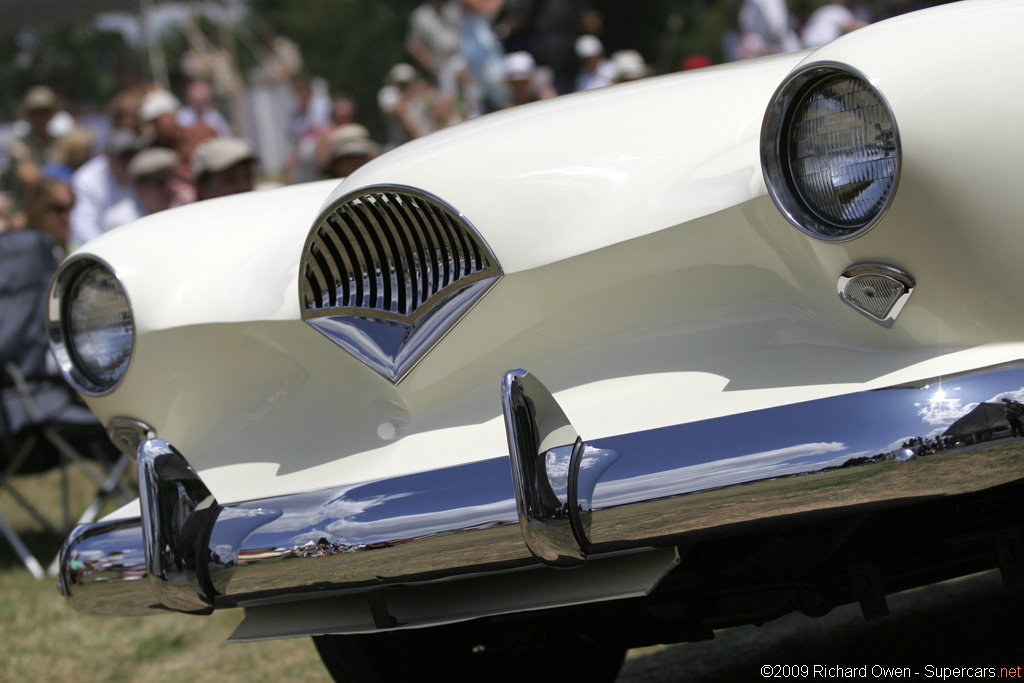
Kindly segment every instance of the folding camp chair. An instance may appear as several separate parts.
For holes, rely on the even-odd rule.
[[[49,531],[56,534],[66,533],[73,526],[68,471],[69,467],[77,467],[90,479],[96,493],[74,523],[94,522],[105,500],[112,497],[125,503],[135,497],[123,481],[123,475],[133,460],[114,448],[100,424],[87,407],[79,403],[70,388],[59,377],[28,381],[13,363],[6,363],[0,373],[0,458],[3,470],[0,474],[0,489],[8,492],[14,500]],[[60,467],[61,481],[61,519],[58,527],[15,487],[11,480],[14,474],[50,469]],[[28,569],[39,579],[44,575],[42,567],[0,513],[0,530]]]

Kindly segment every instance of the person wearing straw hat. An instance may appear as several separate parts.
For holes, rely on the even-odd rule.
[[[224,137],[206,141],[198,146],[192,155],[192,170],[195,178],[197,201],[252,191],[254,187],[255,168],[257,157],[249,143],[243,139],[232,137]]]
[[[28,125],[27,131],[11,140],[9,150],[12,163],[13,181],[10,186],[20,192],[27,186],[38,181],[43,175],[43,169],[51,160],[53,144],[55,140],[47,128],[60,106],[59,98],[52,89],[44,85],[38,85],[28,89],[19,105],[18,114]]]

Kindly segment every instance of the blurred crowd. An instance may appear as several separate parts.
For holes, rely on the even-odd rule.
[[[269,58],[249,76],[250,84],[276,84],[286,90],[291,109],[282,138],[286,139],[285,176],[277,175],[269,185],[347,175],[386,150],[439,129],[491,112],[565,94],[643,78],[653,73],[639,50],[623,49],[606,54],[601,15],[584,0],[426,0],[409,15],[404,43],[409,60],[390,67],[374,103],[357,103],[349,94],[329,94],[324,80],[306,72],[300,48],[284,36],[271,36]],[[156,84],[135,85],[118,92],[106,106],[104,125],[97,128],[76,121],[57,92],[44,83],[31,88],[23,95],[0,194],[0,231],[30,227],[49,234],[61,255],[113,228],[170,207],[258,189],[261,178],[260,150],[242,135],[228,95],[245,87],[227,57],[200,37],[180,64],[188,79],[174,93]],[[884,0],[867,0],[853,8],[846,0],[828,3],[801,17],[791,12],[786,0],[738,0],[735,28],[725,36],[723,48],[727,59],[740,59],[817,46],[881,17]],[[376,140],[359,118],[360,107],[377,106],[386,120],[386,131]],[[712,64],[705,55],[689,55],[678,67],[686,70]]]

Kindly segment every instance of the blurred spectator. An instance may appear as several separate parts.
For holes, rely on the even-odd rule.
[[[867,25],[864,21],[857,18],[849,8],[846,0],[836,0],[817,9],[809,17],[803,28],[801,36],[805,48],[817,48],[847,33]]]
[[[505,45],[511,51],[528,51],[540,66],[551,68],[554,74],[554,87],[557,93],[562,94],[574,91],[579,67],[575,51],[575,41],[581,34],[597,34],[601,27],[601,15],[592,9],[588,0],[509,0],[505,14],[505,22],[509,34]]]
[[[56,370],[55,364],[51,363],[45,331],[45,302],[49,283],[64,255],[50,232],[40,228],[0,231],[0,330],[0,363],[14,363],[27,378],[35,378],[44,376]],[[54,204],[63,207],[69,200],[68,196],[58,197],[60,190],[52,197],[49,188],[39,187],[39,199],[47,207],[52,199]],[[56,180],[44,180],[46,184],[63,182]]]
[[[216,131],[202,120],[197,121],[194,125],[186,127],[179,124],[177,120],[177,113],[181,106],[179,101],[168,91],[159,89],[147,93],[143,98],[138,111],[139,121],[143,128],[143,136],[145,146],[173,149],[178,153],[186,165],[185,173],[187,173],[187,163],[195,147],[202,142],[218,136]]]
[[[123,90],[114,95],[107,106],[106,111],[114,129],[132,130],[138,132],[139,127],[138,112],[142,97],[136,90]]]
[[[625,82],[642,79],[650,75],[650,70],[642,56],[638,51],[630,49],[615,51],[611,56],[611,61],[614,66],[615,76],[615,82]]]
[[[56,138],[50,131],[48,127],[60,105],[57,95],[47,86],[39,85],[31,88],[27,91],[19,107],[19,116],[27,122],[27,129],[11,140],[9,150],[12,166],[11,188],[20,194],[29,186],[43,178],[43,168],[53,160],[53,146]]]
[[[380,154],[380,147],[371,138],[366,128],[359,124],[352,123],[335,128],[329,135],[327,139],[327,149],[322,169],[325,176],[339,178],[347,176],[366,163]]]
[[[52,153],[52,161],[44,167],[44,175],[70,180],[72,173],[94,156],[94,146],[96,135],[94,131],[88,128],[75,126],[54,141]]]
[[[188,129],[202,121],[215,131],[218,136],[229,137],[233,134],[229,124],[223,115],[213,107],[213,93],[209,84],[204,81],[198,80],[190,83],[186,89],[186,104],[178,109],[176,113],[176,119],[179,126]]]
[[[103,152],[84,164],[71,175],[71,185],[78,200],[71,215],[72,238],[75,245],[81,245],[102,233],[105,229],[100,220],[104,211],[131,194],[131,186],[127,165],[138,149],[138,137],[133,130],[119,129],[111,135]]]
[[[0,234],[10,229],[15,229],[13,218],[13,207],[9,197],[6,193],[0,191]]]
[[[451,71],[447,67],[450,60],[460,53],[460,36],[461,20],[459,4],[454,0],[430,0],[416,7],[410,15],[405,45],[408,52],[443,91],[451,92],[456,85],[451,80]]]
[[[268,52],[259,68],[252,70],[250,76],[255,83],[286,83],[302,78],[303,62],[302,52],[296,43],[287,37],[275,34],[268,29],[264,29],[260,37],[267,47]]]
[[[519,105],[553,97],[557,94],[553,87],[551,70],[545,67],[538,68],[531,54],[523,51],[507,54],[505,60],[508,77],[512,92],[512,100],[514,105]]]
[[[75,203],[75,198],[72,188],[66,181],[55,178],[45,177],[30,187],[26,192],[24,198],[24,205],[28,228],[40,231],[50,236],[55,247],[55,253],[62,257],[68,251],[71,234],[70,215]]]
[[[197,201],[247,192],[254,190],[255,168],[257,157],[248,142],[239,138],[223,137],[207,141],[199,145],[193,153],[192,166],[195,179]]]
[[[356,103],[347,95],[338,95],[333,99],[330,114],[329,127],[336,127],[356,122]]]
[[[387,117],[389,122],[389,146],[394,147],[427,134],[435,129],[435,111],[436,93],[430,84],[418,75],[414,67],[406,63],[401,63],[394,66],[389,70],[386,84],[378,93],[378,103],[381,110]]]
[[[482,89],[483,100],[488,110],[498,110],[511,104],[511,95],[507,80],[504,63],[504,50],[492,27],[492,22],[502,7],[504,0],[461,0],[462,14],[460,50],[474,79]]]
[[[356,123],[356,104],[348,95],[339,95],[333,98],[329,121],[318,133],[316,152],[316,164],[322,169],[326,161],[328,139],[332,131],[342,126]]]
[[[178,175],[182,161],[181,156],[171,148],[153,147],[142,150],[134,156],[128,165],[128,171],[132,185],[132,193],[128,196],[109,207],[103,214],[101,221],[104,231],[129,223],[137,219],[187,202],[191,198],[182,196],[188,182]]]
[[[740,8],[738,19],[740,34],[739,57],[743,59],[784,52],[789,52],[801,49],[800,40],[793,28],[793,21],[786,0],[744,0]]]
[[[485,111],[482,91],[471,74],[464,58],[459,54],[448,61],[448,70],[454,88],[449,91],[441,89],[436,95],[433,110],[434,126],[439,129],[482,115]]]
[[[604,58],[604,48],[600,40],[595,36],[587,34],[579,37],[576,41],[575,48],[581,64],[576,84],[576,91],[591,90],[613,84],[616,75],[614,63]]]
[[[311,79],[305,76],[300,76],[293,81],[292,88],[294,104],[288,129],[288,134],[291,147],[285,162],[293,182],[302,182],[314,180],[318,177],[315,157],[317,144],[320,134],[329,123],[331,110],[331,102],[327,95],[327,88],[322,79]]]
[[[236,68],[234,56],[231,51],[220,45],[203,31],[196,20],[193,13],[185,23],[185,29],[190,48],[181,56],[181,70],[193,82],[204,82],[212,85],[218,96],[232,98],[239,96],[245,88],[244,83]]]

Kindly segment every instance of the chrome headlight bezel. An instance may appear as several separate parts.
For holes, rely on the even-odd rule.
[[[771,198],[789,222],[810,236],[827,241],[845,241],[859,236],[871,229],[883,217],[895,197],[901,172],[902,154],[897,123],[891,107],[877,86],[864,74],[846,65],[830,62],[818,62],[803,67],[792,73],[777,89],[764,116],[761,141],[761,159],[764,178]],[[863,85],[866,96],[874,101],[884,113],[892,130],[886,130],[883,141],[863,144],[857,151],[881,149],[884,155],[882,160],[893,165],[892,176],[874,179],[880,183],[871,188],[882,195],[857,219],[839,220],[815,204],[794,177],[791,147],[794,117],[811,95],[837,79],[853,79]],[[853,158],[854,154],[844,150],[833,153],[837,157]]]
[[[83,395],[100,396],[110,393],[118,386],[128,372],[134,353],[136,331],[132,306],[126,290],[115,270],[103,260],[93,255],[73,256],[65,261],[52,280],[47,299],[47,333],[51,350],[60,370],[69,383]],[[112,366],[111,371],[102,376],[93,371],[94,359],[85,359],[75,338],[72,320],[73,297],[77,287],[81,286],[85,277],[97,271],[116,287],[115,295],[124,300],[121,314],[126,316],[125,324],[121,325],[121,333],[128,336],[127,342],[117,345],[122,349],[126,347],[127,351],[122,354],[123,360]]]

